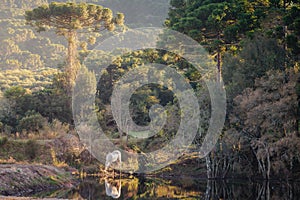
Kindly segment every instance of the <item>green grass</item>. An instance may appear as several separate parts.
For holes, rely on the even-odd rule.
[[[150,134],[149,131],[146,131],[136,132],[131,131],[127,134],[129,135],[136,138],[148,138]]]

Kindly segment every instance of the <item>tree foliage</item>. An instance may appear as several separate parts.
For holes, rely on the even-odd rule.
[[[256,2],[238,1],[233,0],[231,1],[190,1],[176,0],[171,2],[172,7],[170,10],[170,17],[166,24],[171,28],[186,34],[198,41],[208,49],[211,54],[214,54],[217,63],[216,67],[219,73],[218,79],[220,79],[222,75],[222,54],[232,46],[236,46],[236,43],[240,41],[242,36],[249,34],[259,27],[259,17],[260,19],[262,14],[254,13],[253,7]]]
[[[83,3],[65,3],[53,2],[48,5],[43,5],[36,8],[30,11],[26,11],[25,16],[27,23],[36,28],[37,32],[45,31],[49,27],[54,28],[57,34],[65,36],[67,40],[68,44],[67,64],[65,69],[68,86],[66,91],[71,91],[74,84],[75,79],[79,66],[78,55],[77,51],[78,45],[78,40],[77,35],[79,30],[86,29],[90,31],[102,31],[106,30],[113,31],[115,28],[115,24],[122,25],[124,21],[124,14],[118,13],[116,17],[113,17],[113,14],[111,10],[98,5]]]
[[[284,74],[280,72],[269,71],[266,76],[256,80],[255,85],[255,89],[251,88],[244,89],[243,94],[237,96],[234,100],[236,105],[231,116],[231,123],[245,139],[250,141],[250,145],[257,159],[258,167],[264,178],[269,179],[272,173],[278,173],[288,168],[293,169],[294,164],[299,162],[299,149],[298,145],[300,140],[297,134],[298,131],[297,110],[298,105],[295,85],[299,75],[291,70],[289,74],[289,81],[285,82]],[[285,147],[289,151],[284,151]]]

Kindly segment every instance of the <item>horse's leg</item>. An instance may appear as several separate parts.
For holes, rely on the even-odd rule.
[[[108,168],[110,165],[110,163],[106,161],[105,166],[105,170],[107,173]]]

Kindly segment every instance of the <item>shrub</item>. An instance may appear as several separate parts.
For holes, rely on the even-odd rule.
[[[0,147],[6,144],[8,140],[7,137],[4,137],[0,138]]]
[[[67,167],[68,165],[63,161],[59,161],[57,158],[55,150],[52,148],[51,147],[50,151],[52,159],[53,165],[57,167]]]
[[[41,115],[41,114],[33,112],[27,112],[25,117],[23,117],[20,121],[18,126],[18,130],[23,131],[21,130],[25,130],[28,132],[39,132],[39,130],[43,128],[47,123],[47,119],[42,116]]]
[[[28,140],[25,145],[25,154],[29,159],[34,160],[32,159],[36,158],[38,151],[38,145],[36,141],[34,140]]]

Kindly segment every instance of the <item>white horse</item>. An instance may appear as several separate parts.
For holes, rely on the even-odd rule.
[[[120,183],[116,182],[118,184],[109,183],[107,179],[105,179],[105,183],[106,195],[109,196],[110,196],[115,199],[119,198],[121,195],[121,181],[118,182]]]
[[[105,171],[107,171],[107,170],[112,163],[118,161],[119,161],[120,166],[121,168],[121,152],[118,150],[116,150],[112,152],[107,154],[106,156]]]

